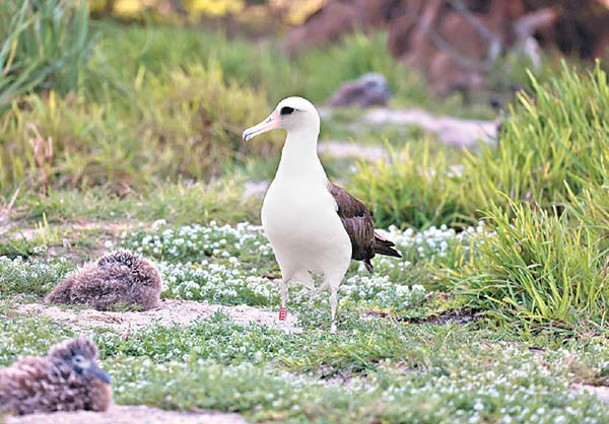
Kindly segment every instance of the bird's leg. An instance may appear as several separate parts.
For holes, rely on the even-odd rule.
[[[279,320],[281,321],[285,321],[287,316],[287,308],[286,308],[288,297],[288,291],[289,281],[285,279],[282,279],[281,286],[281,305],[279,313]]]
[[[338,301],[338,294],[337,287],[332,287],[331,290],[329,299],[331,308],[331,326],[330,333],[335,334],[337,330],[335,320]]]

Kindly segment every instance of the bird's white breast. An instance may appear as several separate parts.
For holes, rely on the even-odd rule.
[[[342,264],[350,260],[351,246],[349,238],[336,211],[336,203],[327,188],[327,182],[324,175],[318,182],[305,179],[287,180],[275,179],[269,188],[263,204],[262,213],[262,221],[265,232],[272,246],[278,261],[282,267],[303,269],[314,272],[322,272],[331,265],[332,260]]]

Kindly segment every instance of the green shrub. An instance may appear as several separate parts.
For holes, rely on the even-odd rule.
[[[372,164],[368,162],[361,161],[357,163],[357,171],[351,179],[349,186],[355,195],[371,208],[378,226],[385,227],[390,225],[409,226],[417,228],[452,223],[460,221],[460,195],[455,175],[450,169],[445,155],[441,150],[435,154],[430,153],[429,144],[425,143],[421,149],[408,146],[398,153],[388,146],[390,152],[389,161],[380,160]]]
[[[479,155],[469,155],[465,162],[463,192],[464,207],[469,215],[474,215],[478,209],[485,210],[493,203],[509,209],[508,200],[532,200],[544,208],[571,201],[567,187],[577,195],[584,187],[601,185],[607,178],[607,160],[609,156],[609,133],[606,126],[609,121],[609,87],[606,74],[598,63],[592,71],[582,74],[570,69],[563,63],[562,73],[543,85],[530,75],[533,91],[530,95],[521,94],[511,110],[512,117],[504,122],[497,147],[483,145]],[[507,193],[509,198],[504,197],[499,193]]]
[[[0,3],[0,39],[3,43],[0,47],[0,110],[6,108],[13,100],[26,93],[37,91],[54,89],[63,94],[75,89],[81,81],[93,45],[89,32],[88,10],[86,1],[67,0],[5,0]]]
[[[488,216],[488,226],[495,229],[495,236],[479,244],[477,260],[454,272],[457,292],[469,297],[471,308],[485,310],[491,315],[507,319],[539,324],[552,324],[571,327],[587,322],[603,323],[606,319],[606,306],[609,301],[609,280],[603,268],[607,253],[598,250],[594,231],[578,222],[570,222],[566,214],[559,215],[554,211],[543,210],[528,203],[521,204],[512,203],[508,212],[496,207]]]
[[[272,142],[244,144],[241,140],[241,134],[246,124],[259,122],[268,111],[263,94],[225,80],[219,67],[205,68],[193,65],[174,71],[163,77],[148,76],[136,83],[134,103],[94,101],[83,95],[74,95],[61,98],[53,92],[44,97],[35,95],[23,99],[20,109],[15,106],[0,120],[0,126],[5,130],[0,133],[0,185],[10,187],[25,182],[29,188],[85,188],[95,186],[106,186],[118,193],[151,186],[155,181],[185,178],[203,180],[224,173],[229,166],[251,153],[270,154],[278,147]],[[278,134],[268,136],[277,140]]]
[[[19,294],[30,296],[45,296],[68,272],[73,266],[65,262],[48,263],[40,260],[28,262],[21,259],[22,258],[11,259],[5,256],[0,256],[0,298],[10,297]]]

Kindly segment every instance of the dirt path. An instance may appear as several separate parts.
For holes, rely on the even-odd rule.
[[[255,323],[271,326],[275,326],[288,332],[298,332],[302,330],[296,325],[297,317],[293,314],[288,314],[287,321],[279,322],[275,311],[268,311],[244,305],[236,306],[217,305],[194,301],[167,299],[163,299],[161,307],[143,312],[104,312],[91,309],[85,309],[73,307],[55,306],[37,303],[18,303],[13,305],[14,311],[32,316],[43,316],[64,324],[84,329],[89,329],[99,327],[106,327],[116,332],[123,333],[135,330],[150,324],[159,325],[168,327],[175,324],[188,325],[198,320],[208,318],[217,312],[221,311],[231,316],[236,323],[243,325]]]
[[[108,411],[101,413],[87,411],[69,412],[59,412],[48,414],[33,414],[20,417],[7,417],[6,424],[133,424],[145,423],[150,424],[244,424],[248,422],[238,414],[226,414],[213,411],[181,412],[162,410],[145,406],[127,406],[113,405]]]

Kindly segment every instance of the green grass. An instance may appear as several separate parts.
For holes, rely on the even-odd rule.
[[[457,278],[456,291],[470,298],[471,306],[505,319],[516,321],[524,325],[550,325],[559,328],[574,328],[594,322],[600,330],[606,323],[606,305],[609,300],[609,288],[604,270],[606,258],[606,251],[599,250],[594,230],[580,222],[570,222],[567,213],[560,216],[555,212],[541,210],[528,204],[513,204],[509,213],[497,209],[489,215],[487,226],[495,229],[495,234],[481,244],[479,257],[469,265],[455,271]]]
[[[606,179],[606,158],[609,151],[609,137],[606,130],[606,123],[609,118],[609,87],[606,74],[598,63],[593,70],[582,73],[571,71],[564,62],[562,72],[544,85],[531,76],[534,89],[531,96],[520,95],[512,111],[512,117],[505,122],[497,148],[483,147],[479,156],[469,156],[465,163],[464,175],[466,175],[463,192],[468,193],[469,214],[476,209],[485,209],[492,203],[507,206],[507,199],[500,193],[505,193],[513,200],[531,200],[545,208],[570,202],[569,189],[576,195],[585,187],[601,185]]]
[[[150,75],[141,83],[146,85],[134,93],[139,103],[129,105],[101,102],[78,95],[60,98],[52,92],[47,98],[33,96],[25,99],[22,108],[15,107],[0,118],[0,125],[4,130],[0,138],[0,143],[3,147],[0,157],[0,178],[6,193],[22,182],[29,189],[47,190],[51,188],[85,189],[100,186],[119,194],[134,190],[141,191],[166,180],[193,179],[205,181],[222,174],[235,162],[252,153],[269,154],[278,150],[275,144],[245,144],[240,141],[244,122],[254,123],[267,108],[259,93],[232,83],[225,83],[220,67],[207,70],[195,64],[160,77]]]
[[[99,42],[100,54],[105,62],[116,64],[124,62],[126,57],[135,57],[135,61],[129,60],[124,66],[116,67],[125,79],[132,79],[143,69],[154,74],[159,74],[191,62],[206,65],[219,63],[227,77],[245,85],[256,87],[267,93],[267,103],[273,104],[290,95],[304,95],[316,102],[325,102],[339,84],[347,80],[356,78],[367,72],[381,72],[388,78],[389,84],[402,104],[422,103],[428,98],[424,81],[417,73],[410,71],[392,59],[385,47],[386,34],[380,33],[371,36],[358,33],[347,36],[336,45],[326,49],[312,49],[292,59],[280,51],[274,41],[254,44],[243,38],[228,39],[222,33],[212,33],[194,29],[178,29],[168,26],[152,26],[145,28],[137,26],[123,26],[107,21],[97,22],[96,26],[103,34]]]
[[[0,366],[4,367],[9,365],[19,358],[25,356],[44,356],[51,346],[75,335],[73,330],[48,319],[33,317],[28,317],[12,312],[11,303],[3,300],[0,303],[0,316],[2,319],[0,322],[0,334],[2,334],[3,343],[0,349]]]
[[[61,281],[73,266],[64,262],[48,263],[41,261],[26,262],[20,259],[15,259],[11,260],[6,257],[0,256],[0,298],[10,297],[16,294],[22,294],[31,298],[42,297],[48,293],[57,283]]]
[[[463,221],[461,205],[461,194],[456,188],[454,173],[450,171],[447,155],[442,149],[436,153],[431,151],[429,142],[419,145],[407,146],[400,150],[389,149],[389,161],[380,160],[375,163],[361,161],[357,163],[357,171],[349,181],[354,194],[370,207],[379,226],[385,227],[392,224],[404,227],[424,228],[432,225],[453,224]]]
[[[582,72],[573,71],[563,62],[562,71],[543,85],[531,74],[532,94],[521,94],[512,106],[510,115],[503,123],[497,146],[481,144],[478,151],[464,152],[462,168],[457,172],[451,169],[444,151],[431,155],[428,148],[414,149],[409,146],[393,153],[389,164],[361,162],[351,182],[362,199],[371,205],[380,223],[386,225],[393,223],[421,228],[430,225],[446,224],[457,227],[474,223],[489,212],[495,204],[508,211],[510,201],[532,201],[544,209],[563,208],[585,189],[599,187],[606,183],[609,140],[605,125],[609,118],[609,89],[606,72],[597,64],[593,70]]]
[[[14,206],[13,217],[26,225],[42,221],[43,215],[52,223],[68,223],[81,219],[89,221],[141,221],[148,222],[163,219],[174,224],[192,223],[207,224],[212,220],[224,223],[246,221],[255,222],[259,220],[260,199],[243,197],[241,184],[238,179],[234,181],[218,180],[207,183],[192,183],[182,182],[162,184],[156,189],[141,193],[135,192],[126,193],[124,197],[109,194],[107,190],[98,187],[86,191],[74,190],[52,190],[44,196],[34,193],[24,193],[18,196]]]
[[[89,33],[89,23],[87,2],[48,0],[27,0],[23,1],[7,0],[0,4],[0,68],[1,72],[0,87],[0,113],[23,94],[52,89],[64,94],[76,89],[82,84],[86,74],[88,60],[93,48],[93,41]]]
[[[444,107],[428,97],[422,78],[391,58],[384,48],[385,37],[383,33],[368,35],[358,33],[348,36],[337,45],[326,49],[314,49],[292,59],[279,51],[273,42],[255,45],[244,39],[228,39],[221,34],[164,26],[128,26],[102,21],[94,24],[98,33],[94,50],[85,70],[88,76],[66,97],[59,96],[65,92],[49,85],[40,95],[21,97],[1,116],[0,193],[8,197],[19,184],[40,191],[61,188],[85,190],[99,185],[118,195],[130,190],[141,192],[166,180],[192,179],[203,181],[226,174],[241,166],[253,152],[259,158],[273,155],[278,150],[275,143],[240,143],[242,129],[260,121],[277,101],[289,95],[304,95],[319,104],[323,103],[341,82],[374,71],[385,74],[395,94],[395,106]],[[385,136],[401,146],[414,132],[402,134],[396,129],[386,128],[382,133],[371,128],[359,131],[359,137],[375,142]],[[323,136],[349,135],[337,125],[326,125]],[[280,136],[274,134],[271,139],[276,142]]]

